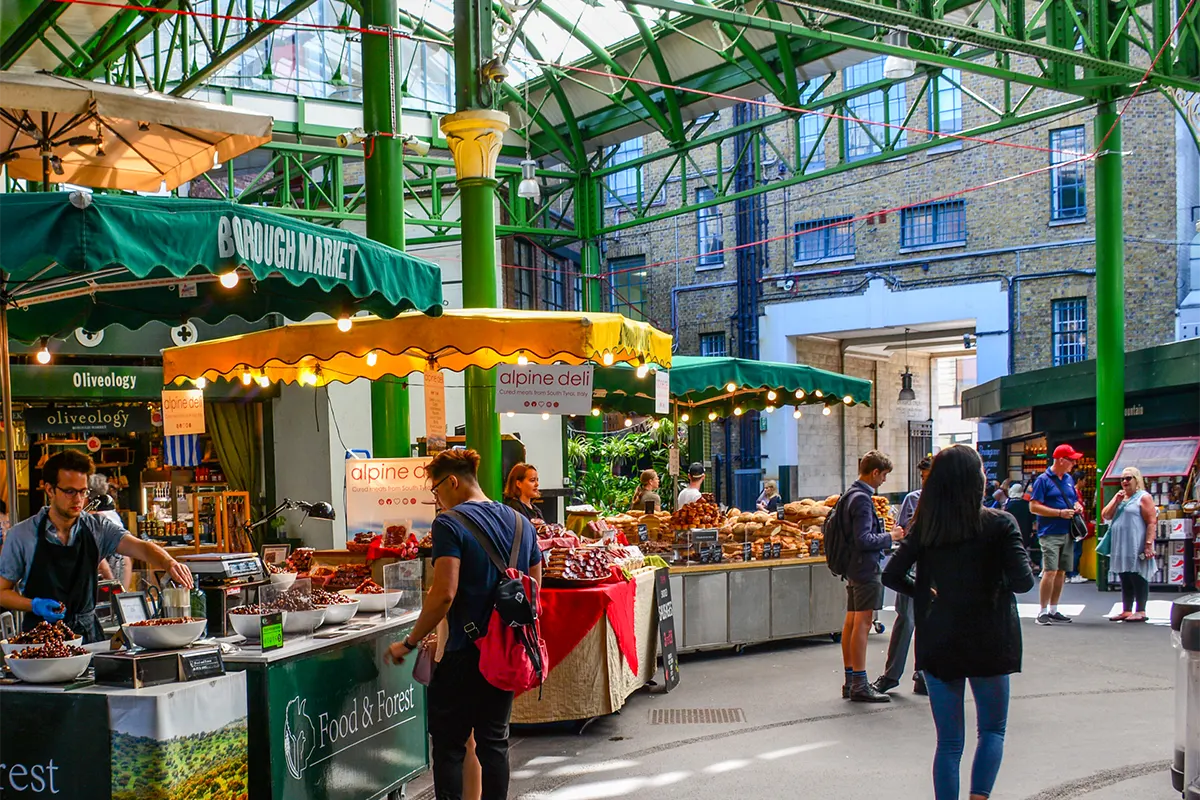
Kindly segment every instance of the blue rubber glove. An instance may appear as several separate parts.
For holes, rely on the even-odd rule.
[[[32,600],[32,613],[50,622],[55,622],[63,619],[65,608],[59,601],[46,598],[37,598]]]

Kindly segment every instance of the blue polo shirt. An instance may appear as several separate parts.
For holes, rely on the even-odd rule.
[[[1053,509],[1072,509],[1079,498],[1074,481],[1069,472],[1060,481],[1052,472],[1050,468],[1037,477],[1029,494],[1031,499]],[[1037,516],[1038,537],[1050,535],[1069,535],[1071,531],[1071,520],[1066,518]]]

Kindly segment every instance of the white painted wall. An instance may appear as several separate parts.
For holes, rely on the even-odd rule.
[[[760,352],[764,360],[794,363],[797,359],[797,339],[801,337],[827,336],[831,338],[839,331],[912,326],[975,318],[977,331],[996,334],[979,337],[977,344],[978,381],[982,383],[1008,373],[1009,353],[1009,308],[1008,295],[1002,282],[993,281],[893,292],[883,279],[871,280],[863,294],[769,304],[760,320]],[[779,466],[800,464],[802,456],[799,427],[789,414],[777,413],[768,416],[768,429],[763,435],[764,464],[768,477],[777,474]]]

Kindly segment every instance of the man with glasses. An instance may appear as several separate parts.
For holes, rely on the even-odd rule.
[[[42,621],[53,622],[62,620],[89,644],[105,637],[94,612],[98,566],[102,560],[115,553],[147,563],[152,568],[166,571],[179,585],[193,587],[192,573],[158,545],[140,540],[106,519],[83,512],[89,501],[88,478],[95,470],[91,458],[79,451],[65,450],[49,458],[42,469],[42,482],[50,504],[8,531],[0,557],[0,607],[24,613],[23,630],[30,630]]]
[[[1030,511],[1037,517],[1038,535],[1042,553],[1043,575],[1039,589],[1040,611],[1036,621],[1040,626],[1072,622],[1070,618],[1058,611],[1058,606],[1067,572],[1073,566],[1075,545],[1072,530],[1072,519],[1083,511],[1071,472],[1082,455],[1067,443],[1055,448],[1051,466],[1035,480],[1030,492]]]
[[[495,604],[495,591],[501,576],[481,542],[487,542],[505,563],[512,552],[517,529],[522,532],[516,567],[540,585],[542,565],[536,533],[528,519],[509,508],[487,498],[476,479],[480,456],[473,450],[450,450],[437,454],[426,469],[434,499],[440,513],[432,525],[434,577],[420,614],[407,638],[390,646],[389,657],[397,665],[421,645],[422,640],[447,618],[449,633],[444,652],[428,689],[429,732],[432,740],[434,784],[437,800],[460,800],[463,796],[463,767],[468,739],[474,734],[476,755],[482,769],[482,800],[504,800],[509,796],[508,729],[514,695],[490,685],[479,670],[480,652],[474,641],[486,630]]]

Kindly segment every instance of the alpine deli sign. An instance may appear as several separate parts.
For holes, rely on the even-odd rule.
[[[591,412],[593,391],[593,369],[591,365],[578,366],[529,364],[525,365],[500,364],[497,368],[496,381],[496,411],[500,413],[509,412],[528,414],[545,413],[556,415],[584,415]]]
[[[231,259],[235,256],[243,262],[256,264],[264,267],[354,281],[358,244],[331,237],[310,234],[287,227],[244,218],[232,213],[218,218],[218,256],[223,259]]]

